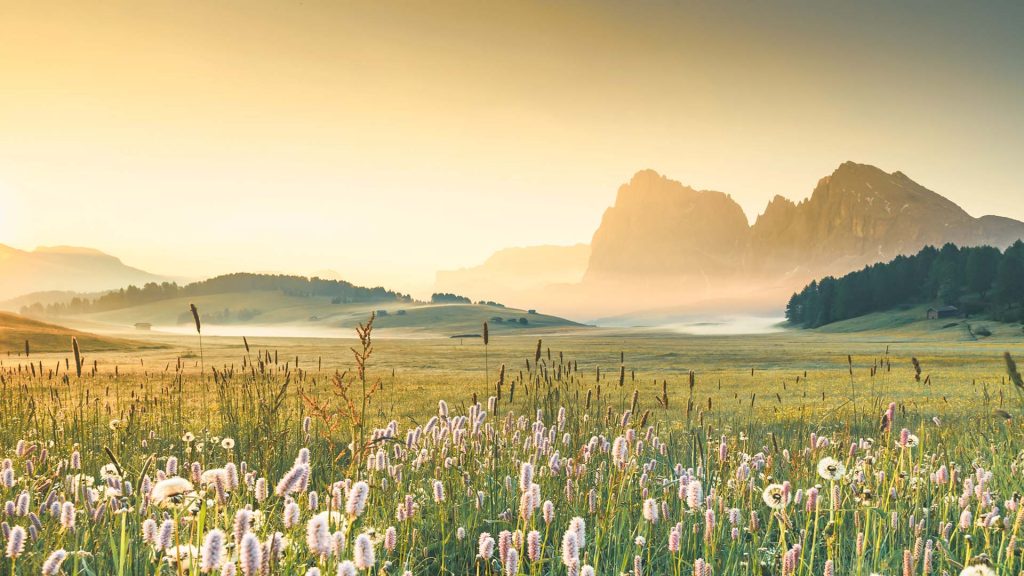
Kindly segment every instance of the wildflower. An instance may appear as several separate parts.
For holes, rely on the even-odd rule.
[[[173,476],[155,484],[150,493],[150,501],[155,505],[162,508],[169,507],[182,502],[186,496],[194,491],[194,487],[189,481],[177,476]]]
[[[539,531],[534,530],[529,532],[527,535],[527,547],[526,545],[527,555],[531,562],[535,562],[540,558],[541,548],[541,537]]]
[[[785,508],[788,503],[784,486],[780,484],[769,484],[764,490],[762,494],[763,501],[771,508],[777,510],[781,510]]]
[[[209,532],[204,539],[202,548],[200,554],[201,559],[200,566],[200,572],[207,573],[214,571],[221,565],[224,554],[225,533],[217,528]]]
[[[73,531],[75,528],[76,513],[74,503],[67,501],[61,505],[60,521],[62,528],[67,531]]]
[[[260,573],[262,564],[262,552],[260,543],[256,536],[249,531],[242,538],[239,550],[239,560],[242,572],[244,576],[256,576]]]
[[[495,546],[495,542],[490,533],[484,532],[480,534],[478,542],[478,555],[485,560],[489,560],[493,554]]]
[[[369,485],[363,481],[359,481],[352,486],[349,491],[346,503],[346,512],[350,518],[355,518],[361,516],[364,512],[369,492]]]
[[[396,548],[397,544],[397,531],[394,526],[390,526],[385,530],[384,543],[384,547],[388,552],[392,552]],[[465,532],[460,526],[459,530]]]
[[[164,550],[164,558],[171,566],[178,566],[184,570],[189,570],[192,565],[192,561],[199,557],[199,551],[194,545],[178,545]]]
[[[439,480],[434,480],[432,484],[432,489],[434,501],[437,503],[443,502],[445,499],[445,494],[444,487],[443,483]]]
[[[15,559],[19,557],[23,553],[25,544],[26,534],[25,530],[20,526],[14,526],[11,530],[7,540],[6,555],[8,558]]]
[[[579,545],[576,532],[571,528],[563,534],[562,549],[562,561],[565,566],[571,566],[578,562],[579,554]]]
[[[656,501],[652,498],[649,498],[643,502],[643,518],[652,524],[657,523],[659,514],[659,509]]]
[[[337,576],[357,576],[357,570],[355,564],[350,560],[345,560],[338,565]]]
[[[265,478],[261,477],[256,480],[254,489],[255,497],[258,502],[262,502],[266,500],[268,496],[267,482]]]
[[[275,487],[275,493],[279,496],[284,496],[291,493],[301,491],[305,484],[309,471],[309,465],[300,463],[294,465],[281,479]]]
[[[677,527],[673,527],[671,530],[669,535],[668,548],[671,553],[678,553],[681,548],[681,541],[682,537],[681,533]]]
[[[46,559],[42,567],[42,576],[56,576],[60,571],[62,565],[67,556],[67,552],[61,548],[52,552]]]
[[[300,513],[298,505],[293,501],[289,501],[284,506],[282,513],[284,526],[286,529],[290,529],[299,523]]]
[[[969,509],[964,509],[961,513],[959,521],[959,528],[962,530],[969,530],[972,524],[973,516]]]
[[[157,547],[162,550],[170,548],[172,544],[175,525],[173,520],[167,519],[162,523],[158,532],[157,541]]]
[[[232,450],[235,445],[235,440],[229,437],[224,437],[221,442],[221,447],[226,450]]]
[[[510,548],[507,553],[504,565],[505,573],[506,576],[514,576],[517,574],[519,562],[519,556],[518,551],[514,548]]]
[[[375,553],[372,541],[368,534],[364,533],[356,537],[354,544],[353,556],[356,567],[360,570],[367,570],[371,568],[375,565]]]
[[[691,479],[686,487],[686,496],[687,506],[691,509],[696,509],[703,505],[703,490],[701,482],[699,480]]]
[[[252,511],[247,508],[240,508],[235,514],[233,526],[233,537],[236,544],[242,541],[245,534],[249,532],[252,524]]]
[[[533,465],[529,462],[523,462],[521,465],[520,472],[519,487],[522,492],[528,492],[531,488],[533,481],[534,472]]]
[[[575,517],[570,520],[569,529],[574,531],[576,534],[576,539],[578,547],[585,547],[586,543],[586,525],[585,520],[581,517]]]
[[[846,471],[845,465],[841,462],[831,457],[825,457],[820,460],[817,467],[817,471],[820,477],[826,480],[835,481],[842,479],[845,475]]]
[[[614,441],[612,448],[613,463],[620,469],[625,467],[628,461],[629,453],[628,441],[622,436],[618,436]]]
[[[590,565],[583,565],[580,571],[580,576],[595,576],[595,569]]]
[[[158,543],[157,536],[157,524],[151,517],[143,521],[141,528],[142,530],[142,536],[143,542],[154,546]]]
[[[239,484],[239,476],[237,468],[234,463],[228,462],[224,468],[224,477],[227,482],[228,489],[232,491],[238,488]]]
[[[194,441],[195,439],[195,435],[190,432],[186,432],[182,437],[182,441],[186,443],[190,443]]]
[[[327,519],[326,515],[317,514],[310,519],[307,524],[306,542],[310,552],[317,556],[327,556],[330,552],[331,545]]]

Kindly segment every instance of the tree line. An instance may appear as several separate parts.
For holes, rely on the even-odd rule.
[[[990,246],[963,247],[947,244],[940,249],[928,246],[912,256],[899,256],[888,263],[879,263],[837,278],[831,276],[812,282],[790,298],[785,313],[788,321],[797,326],[812,328],[874,312],[921,304],[954,305],[964,314],[989,314],[993,319],[1010,322],[1024,321],[1024,243],[1019,240],[1004,251]]]
[[[133,285],[92,298],[77,296],[66,302],[57,302],[44,305],[38,302],[21,308],[22,315],[52,315],[56,316],[107,311],[176,298],[253,291],[279,291],[288,296],[301,297],[328,297],[335,303],[390,301],[411,302],[412,298],[408,295],[378,287],[370,288],[360,287],[344,281],[297,276],[244,273],[235,273],[216,277],[180,286],[176,282],[148,283],[140,287]]]

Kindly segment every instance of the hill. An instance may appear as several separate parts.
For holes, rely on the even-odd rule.
[[[125,265],[117,258],[93,249],[67,246],[39,247],[32,251],[26,251],[0,244],[0,278],[4,279],[0,284],[0,301],[32,292],[57,291],[96,292],[118,288],[131,284],[140,285],[149,282],[164,282],[166,278]]]
[[[397,302],[332,303],[331,298],[288,295],[277,292],[237,292],[166,300],[106,311],[69,316],[68,321],[93,326],[97,330],[119,332],[130,330],[136,322],[150,323],[154,331],[192,332],[194,328],[188,304],[194,303],[198,307],[203,324],[203,334],[234,335],[259,332],[315,336],[348,336],[360,322],[365,322],[371,313],[377,313],[376,327],[381,331],[393,330],[400,333],[446,336],[481,332],[483,322],[488,321],[492,330],[499,332],[533,332],[577,328],[581,325],[563,318],[500,306],[479,304],[431,304],[416,302]]]
[[[5,312],[0,312],[0,353],[24,354],[26,339],[29,343],[30,353],[67,352],[71,351],[71,337],[76,337],[83,350],[92,351],[110,351],[135,349],[143,347],[159,347],[151,345],[143,345],[129,340],[114,338],[83,332]]]
[[[407,295],[380,288],[362,288],[343,281],[291,276],[239,273],[217,277],[180,287],[173,283],[149,284],[140,289],[133,286],[96,297],[25,306],[24,311],[32,316],[58,319],[99,331],[119,332],[132,329],[136,323],[149,323],[154,330],[190,331],[193,322],[189,306],[194,303],[200,311],[205,333],[243,333],[256,327],[295,334],[328,335],[349,331],[373,312],[378,312],[377,328],[442,335],[480,331],[484,321],[489,321],[496,330],[534,331],[577,327],[581,325],[565,319],[495,304],[473,303],[462,297],[458,303],[429,304],[415,301]]]

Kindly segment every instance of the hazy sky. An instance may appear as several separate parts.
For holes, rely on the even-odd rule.
[[[753,218],[775,193],[798,199],[847,158],[902,172],[977,214],[996,213],[1024,220],[1024,4],[1011,2],[701,2],[468,2],[104,1],[30,2],[0,0],[0,242],[23,248],[57,244],[89,245],[120,256],[127,263],[163,274],[198,276],[244,269],[307,273],[332,268],[351,280],[415,291],[428,289],[436,269],[473,265],[503,246],[588,241],[619,185],[641,168],[653,168],[687,184],[730,192]]]

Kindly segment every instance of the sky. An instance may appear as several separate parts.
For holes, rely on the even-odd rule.
[[[0,242],[27,250],[43,244],[95,247],[151,272],[193,278],[240,270],[310,274],[329,269],[354,282],[428,294],[436,270],[475,265],[500,247],[588,242],[619,187],[640,169],[651,168],[694,187],[729,192],[753,220],[775,194],[799,200],[845,159],[900,171],[978,215],[993,213],[1024,220],[1024,179],[1020,167],[1024,132],[1024,4],[1008,2],[665,2],[554,1],[379,2],[230,0],[118,2],[0,0]]]

